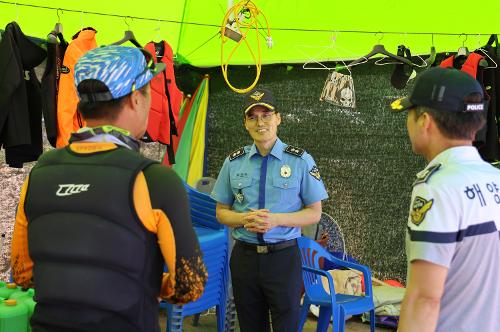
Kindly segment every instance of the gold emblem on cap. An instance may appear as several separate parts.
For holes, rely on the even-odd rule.
[[[290,177],[291,175],[291,170],[290,166],[285,164],[281,167],[280,172],[281,177],[286,178]]]
[[[264,93],[263,92],[255,91],[250,97],[255,100],[258,101],[260,101],[264,95]]]
[[[392,109],[399,110],[403,109],[403,105],[401,103],[402,99],[398,99],[394,101],[390,105]]]

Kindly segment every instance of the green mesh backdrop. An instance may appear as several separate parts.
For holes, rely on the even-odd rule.
[[[353,69],[353,74],[356,91],[357,109],[353,110],[338,108],[318,100],[328,71],[304,70],[298,66],[293,68],[283,65],[265,66],[259,84],[275,91],[282,116],[282,123],[279,128],[279,136],[284,142],[304,148],[315,158],[330,196],[323,206],[323,210],[331,215],[340,224],[345,236],[347,251],[362,263],[368,265],[378,278],[396,278],[404,281],[406,273],[406,260],[404,252],[404,237],[412,183],[416,173],[426,165],[424,159],[413,155],[406,134],[406,116],[391,114],[387,106],[394,98],[404,95],[407,91],[394,89],[390,84],[390,77],[394,66],[361,65]],[[236,148],[252,143],[242,124],[241,97],[229,90],[221,76],[219,69],[212,69],[210,85],[208,155],[207,175],[216,178],[225,157]],[[243,86],[253,80],[253,68],[232,68],[231,76],[236,86]]]

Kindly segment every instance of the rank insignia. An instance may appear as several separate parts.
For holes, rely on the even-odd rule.
[[[287,153],[300,157],[304,154],[305,150],[301,148],[296,147],[289,145],[288,145],[284,151]]]
[[[289,165],[283,165],[280,170],[280,173],[281,177],[285,178],[289,178],[291,175],[291,169]]]
[[[229,156],[229,160],[232,161],[242,156],[246,153],[243,147],[232,152]]]
[[[427,200],[421,197],[417,196],[416,196],[413,202],[412,206],[412,210],[410,214],[411,219],[412,223],[418,226],[424,219],[426,214],[431,208],[433,204],[433,199],[429,200]]]
[[[251,95],[250,96],[251,98],[257,101],[260,101],[264,95],[264,93],[262,92],[256,91]]]
[[[321,178],[319,170],[316,165],[314,166],[313,166],[311,170],[310,169],[309,174],[319,181],[321,180]]]
[[[441,166],[441,164],[437,164],[425,169],[417,174],[417,179],[414,181],[413,186],[414,186],[421,183],[426,183],[431,176],[437,171],[438,171]]]

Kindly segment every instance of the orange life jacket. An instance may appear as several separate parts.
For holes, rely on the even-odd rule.
[[[166,65],[166,70],[161,74],[156,76],[151,82],[151,106],[148,121],[147,135],[149,140],[156,141],[169,146],[172,158],[175,152],[173,149],[172,136],[178,136],[177,126],[178,118],[182,101],[183,95],[176,85],[174,71],[173,52],[169,44],[165,40],[159,43],[150,42],[145,47],[151,54],[155,54],[154,62],[160,61]],[[163,55],[157,54],[157,50],[163,49]],[[173,160],[169,163],[173,163]]]
[[[59,90],[57,104],[57,136],[56,147],[62,147],[67,145],[71,133],[86,125],[77,110],[77,105],[79,100],[74,82],[74,67],[78,60],[82,56],[88,51],[97,47],[95,37],[96,31],[92,29],[80,31],[77,36],[69,45],[65,53],[62,67],[60,70]]]
[[[467,73],[476,79],[477,77],[477,72],[479,63],[484,57],[479,54],[475,53],[470,53],[467,57],[464,63],[460,69],[462,71]],[[454,68],[454,64],[455,56],[450,56],[444,60],[440,63],[440,67],[447,68]]]

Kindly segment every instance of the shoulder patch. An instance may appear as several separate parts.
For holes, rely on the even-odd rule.
[[[317,166],[315,164],[309,172],[309,174],[315,178],[316,180],[321,181],[321,178],[319,170]]]
[[[229,160],[232,161],[246,154],[244,147],[242,147],[232,152],[229,156]]]
[[[436,164],[422,171],[417,174],[417,179],[414,181],[413,186],[414,186],[421,183],[426,183],[431,176],[437,171],[438,171],[441,166],[441,164]]]
[[[300,157],[304,154],[305,150],[301,148],[296,147],[289,145],[285,148],[284,152],[294,155],[298,157]]]
[[[433,204],[434,199],[427,200],[419,196],[416,196],[412,204],[412,212],[411,210],[410,216],[412,223],[418,226],[424,219],[426,214],[431,208]]]

